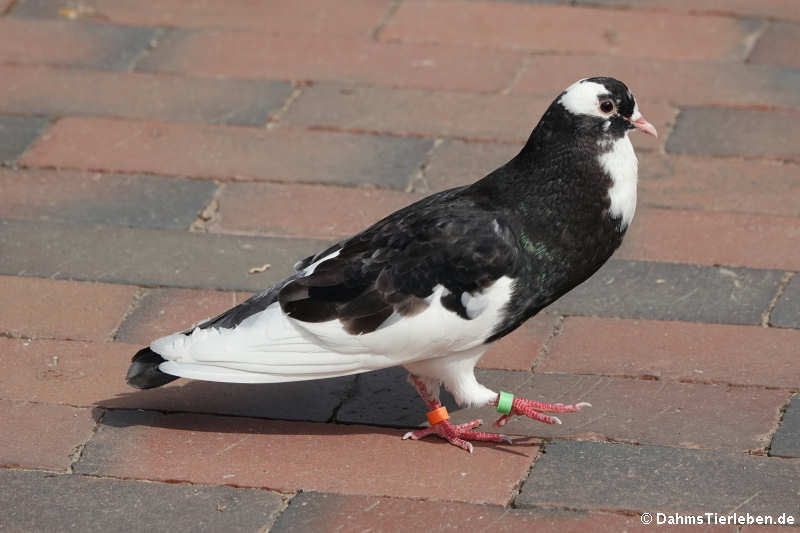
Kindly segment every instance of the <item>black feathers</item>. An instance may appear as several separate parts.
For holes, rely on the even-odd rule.
[[[279,299],[282,309],[291,317],[304,322],[320,322],[339,319],[350,334],[361,334],[375,331],[394,313],[404,316],[411,316],[424,310],[430,304],[426,300],[439,284],[453,295],[442,300],[444,305],[463,317],[467,316],[460,299],[462,293],[480,291],[500,277],[513,271],[518,253],[512,234],[498,219],[497,213],[485,209],[460,187],[434,195],[397,212],[341,244],[337,255],[320,263],[311,274],[293,280],[281,289]]]
[[[148,348],[144,348],[133,356],[126,378],[127,383],[135,388],[146,389],[158,387],[175,380],[177,377],[162,372],[158,369],[158,365],[166,360]]]

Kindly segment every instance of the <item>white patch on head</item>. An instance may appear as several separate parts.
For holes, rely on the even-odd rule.
[[[608,116],[600,111],[598,105],[599,95],[609,94],[609,90],[604,85],[594,82],[580,80],[566,89],[564,93],[558,101],[566,109],[571,113],[577,115],[581,114],[605,118]]]
[[[634,107],[633,112],[630,119],[632,121],[638,120],[642,116],[639,110],[638,105],[639,104],[634,101]]]
[[[613,142],[607,151],[598,156],[599,163],[612,180],[613,184],[608,193],[610,198],[610,207],[609,211],[612,216],[621,218],[621,228],[626,228],[632,220],[635,213],[637,197],[638,163],[633,147],[627,134]]]

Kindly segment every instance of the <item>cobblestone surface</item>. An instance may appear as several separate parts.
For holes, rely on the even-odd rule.
[[[183,2],[0,0],[0,366],[0,531],[333,531],[458,530],[571,532],[668,530],[640,523],[641,512],[789,514],[800,524],[800,404],[800,147],[797,124],[800,114],[799,12],[795,0],[350,0]],[[618,255],[591,279],[490,349],[476,370],[480,382],[544,401],[591,401],[593,408],[562,416],[563,426],[514,420],[504,429],[518,438],[513,445],[478,444],[472,457],[434,438],[403,442],[402,432],[425,423],[425,408],[398,368],[328,380],[268,385],[232,385],[182,380],[148,392],[130,389],[123,380],[131,355],[152,340],[214,315],[287,275],[295,261],[349,235],[427,193],[473,182],[514,156],[553,97],[578,78],[608,74],[627,82],[660,138],[633,135],[640,166],[638,214]],[[441,397],[458,422],[482,417],[486,429],[498,415],[490,409],[463,409],[446,393]],[[746,524],[714,527],[730,533],[760,531]]]

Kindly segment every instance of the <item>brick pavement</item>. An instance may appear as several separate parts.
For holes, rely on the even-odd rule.
[[[800,514],[800,91],[800,10],[794,0],[579,0],[531,1],[401,0],[166,2],[0,0],[0,365],[0,531],[267,531],[389,531],[402,529],[506,531],[647,531],[667,528],[641,524],[641,512]],[[594,278],[492,348],[478,366],[481,381],[546,401],[586,400],[595,405],[553,427],[515,419],[507,431],[525,437],[517,446],[478,445],[472,457],[436,440],[402,442],[401,433],[424,422],[424,407],[398,368],[324,381],[252,386],[178,381],[156,390],[134,391],[122,381],[130,356],[139,346],[225,309],[285,275],[292,262],[430,192],[473,181],[514,155],[555,93],[577,78],[609,74],[629,83],[661,138],[632,138],[640,157],[639,210],[623,249]],[[444,395],[457,420],[494,417],[488,409],[460,410]],[[756,526],[726,525],[714,531],[760,531]],[[263,274],[247,271],[270,263]]]

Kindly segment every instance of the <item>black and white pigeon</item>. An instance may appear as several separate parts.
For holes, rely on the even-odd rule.
[[[596,272],[619,246],[635,212],[637,187],[637,159],[628,135],[633,129],[656,136],[656,129],[642,117],[632,93],[621,81],[606,76],[579,80],[561,93],[549,107],[517,156],[474,184],[437,193],[397,211],[359,233],[297,263],[291,276],[233,308],[186,330],[156,340],[134,356],[126,380],[132,386],[144,389],[162,385],[180,377],[221,382],[266,383],[329,378],[402,365],[431,411],[440,409],[439,390],[442,383],[461,406],[498,405],[499,393],[479,384],[474,375],[475,364],[491,345]],[[473,440],[511,442],[506,435],[474,431],[480,420],[456,426],[445,420],[403,436],[414,440],[434,433],[471,453]],[[497,419],[502,426],[511,415],[523,415],[548,423],[561,423],[558,418],[543,413],[574,412],[589,404],[546,404],[514,397],[509,413]]]

